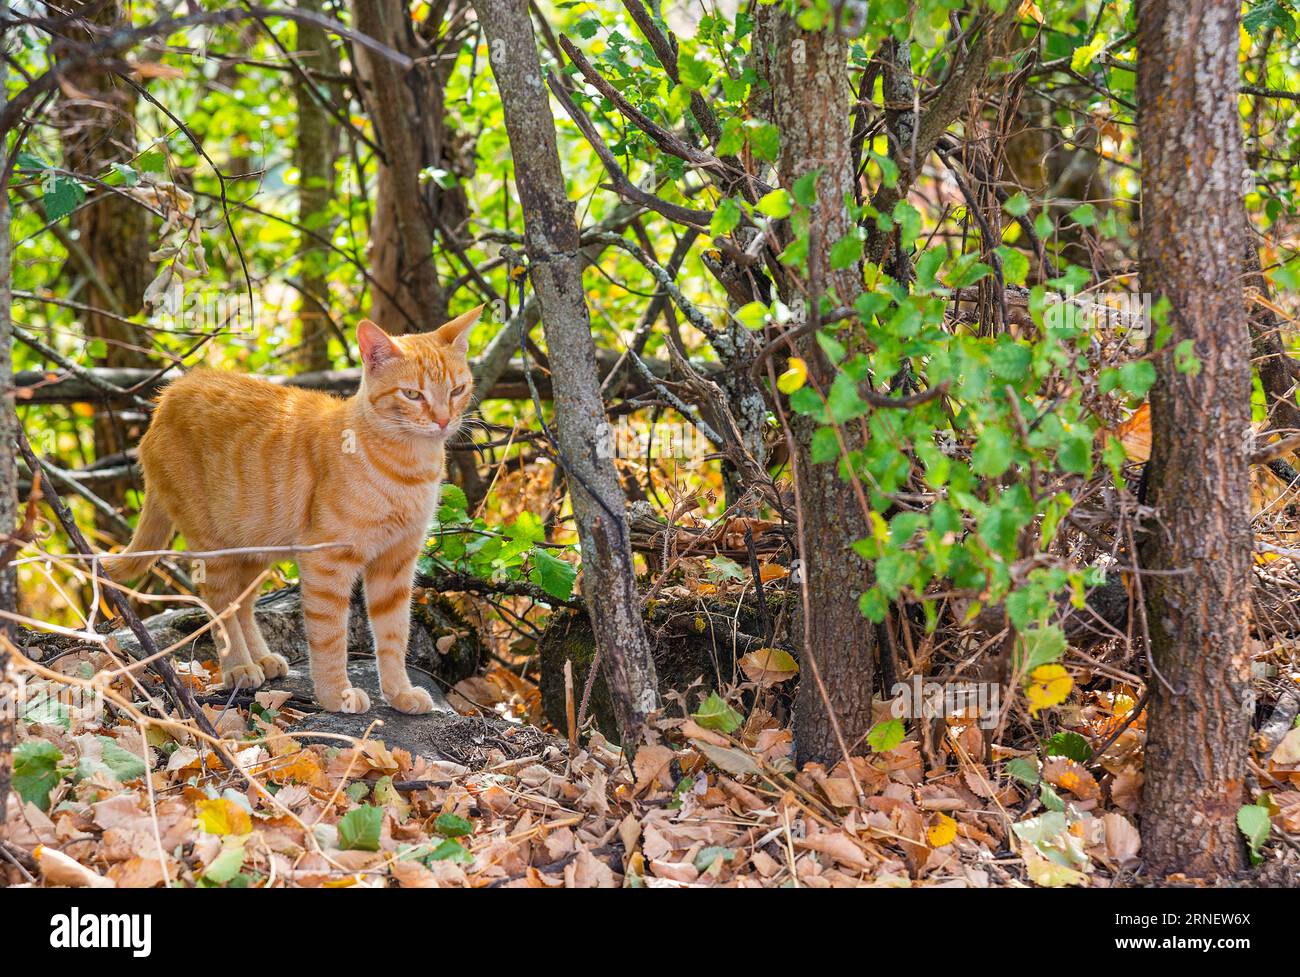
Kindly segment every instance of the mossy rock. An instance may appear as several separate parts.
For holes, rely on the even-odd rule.
[[[466,622],[449,599],[434,592],[417,590],[412,609],[412,626],[407,652],[407,664],[428,673],[443,690],[478,672],[487,655],[474,627]],[[284,655],[292,665],[307,662],[307,645],[299,589],[291,585],[259,596],[254,614],[270,650]],[[144,622],[160,648],[181,642],[207,624],[210,616],[201,608],[190,606],[149,617]],[[348,630],[349,655],[373,656],[373,643],[363,600],[358,589],[353,595]],[[179,649],[177,655],[207,661],[217,660],[213,631],[207,631]],[[129,630],[123,629],[113,635],[130,654],[138,654],[138,643]],[[438,640],[453,635],[445,651],[438,651]]]

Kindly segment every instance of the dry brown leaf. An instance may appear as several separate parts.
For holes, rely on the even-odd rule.
[[[565,867],[565,881],[567,886],[573,888],[619,888],[619,881],[613,870],[586,848],[582,846],[576,858]]]
[[[827,855],[839,863],[864,871],[871,869],[871,863],[859,846],[845,831],[820,831],[795,841],[796,847],[814,851]]]
[[[150,888],[166,884],[178,875],[177,868],[173,860],[168,856],[166,869],[155,854],[151,857],[136,856],[112,866],[108,872],[108,877],[114,881],[118,887],[129,888]]]
[[[1288,731],[1274,750],[1270,759],[1274,765],[1283,767],[1300,764],[1300,726]]]
[[[665,788],[671,788],[671,780],[667,772],[668,767],[675,755],[672,749],[663,745],[655,744],[644,746],[638,750],[633,765],[635,780],[634,794],[639,796],[657,781]]]
[[[695,882],[699,876],[699,872],[691,861],[671,862],[661,860],[651,860],[650,865],[651,871],[656,877],[673,881],[690,884]]]
[[[762,648],[740,657],[739,663],[749,680],[764,688],[789,680],[798,673],[798,665],[789,653],[775,648]]]
[[[1065,757],[1052,757],[1043,764],[1042,773],[1044,779],[1053,786],[1067,791],[1081,800],[1089,800],[1099,797],[1100,788],[1093,774],[1076,761]]]
[[[33,851],[33,856],[39,867],[45,881],[49,884],[59,886],[101,888],[109,888],[116,887],[116,881],[105,877],[82,865],[74,859],[55,849],[39,844]]]
[[[1131,868],[1138,863],[1138,855],[1141,845],[1139,832],[1129,820],[1120,814],[1111,812],[1104,815],[1102,819],[1104,827],[1106,853],[1109,859],[1121,868]]]
[[[1115,804],[1129,814],[1135,814],[1139,808],[1141,796],[1141,791],[1144,777],[1141,770],[1134,768],[1126,768],[1116,775],[1111,787],[1111,798]]]

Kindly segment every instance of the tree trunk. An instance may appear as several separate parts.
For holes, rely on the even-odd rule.
[[[421,62],[409,72],[358,45],[353,47],[368,112],[385,157],[379,165],[377,194],[371,228],[371,271],[376,281],[371,295],[371,317],[392,333],[423,331],[440,326],[447,318],[448,300],[432,257],[435,235],[457,233],[468,214],[465,194],[458,181],[469,174],[458,159],[454,137],[445,122],[444,85],[454,63],[454,53],[436,38],[426,44],[422,35],[436,33],[439,25],[424,23],[419,37],[406,0],[353,0],[352,9],[356,29]]]
[[[647,738],[646,716],[658,706],[656,675],[642,621],[623,497],[611,457],[597,448],[607,427],[583,282],[578,230],[560,166],[554,124],[526,0],[479,0],[475,6],[488,43],[490,61],[497,81],[516,172],[516,185],[524,217],[526,247],[533,287],[539,302],[551,361],[560,457],[568,475],[584,561],[584,597],[593,623],[623,735],[623,746],[630,751]]]
[[[330,335],[327,269],[328,263],[319,242],[310,233],[329,235],[328,208],[334,193],[334,167],[338,144],[338,125],[308,86],[315,83],[317,92],[324,94],[328,86],[309,77],[311,72],[331,73],[337,70],[337,59],[326,32],[316,25],[300,22],[297,26],[297,51],[304,56],[300,64],[307,76],[296,78],[295,90],[298,108],[296,162],[299,170],[298,219],[305,229],[300,240],[300,254],[302,262],[298,316],[300,327],[297,363],[302,371],[318,371],[330,368],[329,341]],[[321,13],[322,0],[297,0],[300,9]]]
[[[120,319],[140,311],[151,273],[148,212],[135,201],[108,190],[90,190],[96,199],[70,216],[71,227],[91,269],[84,302],[111,315],[87,311],[82,321],[88,339],[104,340],[105,351],[95,364],[107,367],[149,366],[150,336]],[[112,163],[129,164],[136,153],[136,93],[126,82],[97,68],[68,71],[69,95],[58,111],[65,168],[76,174],[101,178]],[[127,450],[141,433],[128,428],[120,415],[106,409],[94,417],[93,428],[96,457],[106,457]],[[88,22],[105,28],[125,21],[118,3],[80,3],[72,6],[85,10]],[[91,34],[73,21],[64,29],[62,45],[94,43],[102,34]],[[123,505],[128,481],[104,486],[100,496],[115,507]],[[112,525],[100,519],[100,528],[106,530]]]
[[[1207,0],[1148,0],[1138,7],[1138,69],[1139,137],[1143,164],[1141,280],[1153,300],[1168,299],[1172,337],[1158,359],[1158,380],[1151,393],[1153,449],[1148,476],[1149,499],[1161,518],[1144,549],[1143,563],[1156,574],[1143,576],[1155,676],[1149,717],[1142,819],[1143,849],[1153,873],[1207,876],[1236,871],[1244,865],[1244,847],[1234,821],[1243,793],[1252,703],[1248,652],[1251,576],[1248,462],[1251,388],[1250,343],[1241,287],[1243,254],[1240,182],[1244,161],[1238,108],[1238,7]],[[1200,373],[1180,372],[1174,367],[1172,347],[1190,341],[1200,362]]]
[[[810,447],[816,423],[800,416],[794,421],[803,585],[807,594],[801,679],[796,707],[795,736],[798,761],[834,762],[843,756],[843,748],[858,746],[870,727],[875,630],[857,607],[858,593],[870,586],[870,567],[850,549],[853,542],[871,535],[865,514],[850,487],[839,477],[837,464],[813,464]],[[778,169],[782,185],[788,188],[803,174],[820,168],[809,258],[810,277],[833,295],[837,304],[851,303],[861,289],[861,266],[830,272],[829,251],[854,225],[843,201],[853,198],[847,39],[834,31],[804,32],[783,8],[771,8],[774,54],[771,60],[774,119],[782,134]],[[809,377],[824,391],[829,390],[836,369],[822,353],[813,334],[796,342],[799,354],[809,366]],[[861,427],[849,424],[842,429],[848,451],[862,448]]]
[[[0,534],[6,535],[15,531],[17,524],[15,428],[17,424],[12,382],[12,324],[10,207],[8,185],[0,183],[0,394],[0,478]],[[5,822],[11,775],[11,758],[16,712],[6,707],[14,701],[15,691],[9,672],[10,659],[6,645],[0,641],[0,830]],[[10,565],[0,566],[0,610],[17,611],[16,573]],[[7,101],[7,62],[0,60],[0,110]],[[8,132],[0,130],[0,175],[7,169]],[[11,636],[13,628],[12,622],[0,618],[0,635]],[[8,0],[0,0],[0,18],[9,15]]]

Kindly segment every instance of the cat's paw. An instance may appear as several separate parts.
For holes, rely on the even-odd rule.
[[[431,713],[434,709],[434,703],[432,697],[428,691],[419,687],[412,687],[388,698],[389,704],[395,709],[403,713],[416,715]]]
[[[289,664],[284,656],[273,653],[269,653],[257,660],[257,664],[262,670],[267,679],[274,679],[288,674]]]
[[[247,689],[254,689],[259,687],[264,683],[266,676],[262,667],[251,662],[247,664],[232,666],[223,669],[223,687],[230,690],[239,687]]]
[[[318,692],[318,701],[327,711],[351,714],[360,714],[368,711],[371,705],[369,697],[364,690],[354,687],[346,687],[336,693],[328,694]]]

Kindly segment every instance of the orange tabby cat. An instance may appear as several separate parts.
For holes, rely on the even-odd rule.
[[[299,554],[302,598],[315,692],[321,705],[331,711],[362,713],[371,706],[366,692],[347,684],[346,639],[350,591],[362,573],[382,692],[390,705],[405,713],[426,713],[434,707],[429,693],[411,684],[405,668],[414,567],[438,503],[446,440],[457,431],[472,394],[472,376],[467,363],[468,332],[480,316],[481,306],[429,333],[391,337],[367,319],[356,330],[365,369],[357,394],[345,400],[318,392],[210,370],[195,370],[167,386],[138,452],[146,479],[146,500],[134,538],[123,554],[105,564],[123,579],[141,575],[156,558],[124,555],[165,548],[178,529],[192,551],[343,543],[347,545]],[[220,655],[225,686],[256,686],[287,671],[286,659],[269,651],[255,621],[251,595],[226,622],[228,645]],[[201,595],[217,611],[227,608],[273,559],[270,555],[216,557],[205,562]]]

